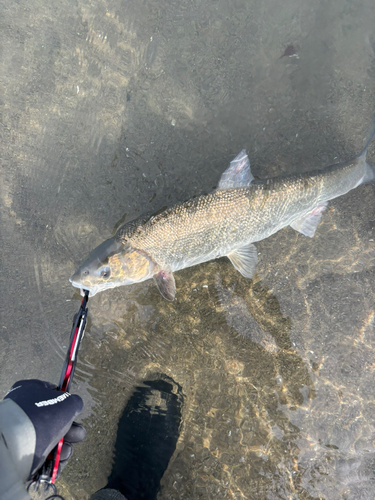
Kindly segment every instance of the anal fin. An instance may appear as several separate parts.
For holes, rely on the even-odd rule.
[[[258,258],[257,257],[257,251],[255,245],[251,244],[248,244],[229,253],[228,257],[233,265],[244,277],[248,278],[252,278],[254,274]]]
[[[329,203],[325,202],[318,205],[311,211],[294,221],[290,226],[297,231],[311,238],[314,236],[315,232],[320,221],[323,213],[326,209],[328,204]]]
[[[172,271],[168,269],[163,269],[156,274],[153,278],[161,294],[165,299],[169,301],[173,301],[175,297],[176,292],[176,288],[175,281]]]

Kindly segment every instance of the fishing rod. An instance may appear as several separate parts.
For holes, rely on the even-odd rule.
[[[57,390],[67,392],[70,388],[74,374],[77,362],[77,357],[80,344],[84,335],[88,312],[87,304],[90,291],[84,290],[84,294],[79,311],[74,318],[66,357],[61,374]],[[54,484],[59,470],[60,459],[64,438],[63,437],[49,455],[36,480],[36,490],[41,482],[52,485],[55,490]]]

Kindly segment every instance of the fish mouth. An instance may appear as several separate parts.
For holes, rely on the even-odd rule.
[[[69,280],[73,287],[79,288],[80,290],[80,295],[83,296],[85,295],[85,290],[89,291],[89,297],[93,297],[98,291],[98,287],[94,286],[95,287],[86,287],[88,286],[83,287],[82,284],[75,281],[71,278]]]

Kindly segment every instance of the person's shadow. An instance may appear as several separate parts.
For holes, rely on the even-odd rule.
[[[129,500],[155,500],[160,487],[161,479],[175,450],[180,430],[182,404],[184,399],[181,386],[165,375],[155,374],[135,389],[127,404],[119,421],[115,449],[114,463],[107,485],[100,493],[104,493],[110,489],[119,491]],[[108,498],[103,496],[99,498]]]

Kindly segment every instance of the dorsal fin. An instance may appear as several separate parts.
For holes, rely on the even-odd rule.
[[[251,172],[250,166],[250,162],[245,149],[243,149],[230,163],[229,167],[225,170],[220,179],[217,189],[218,190],[228,189],[249,186],[254,178]]]

